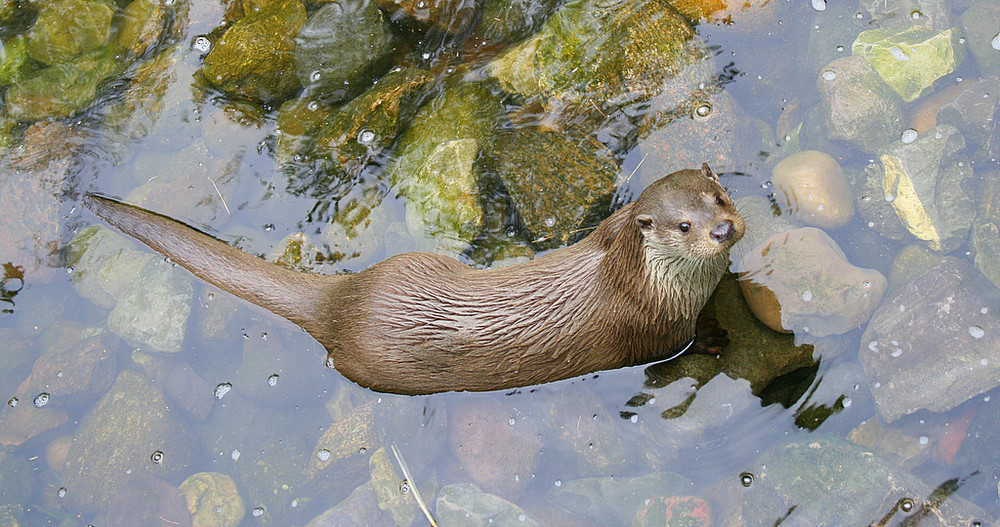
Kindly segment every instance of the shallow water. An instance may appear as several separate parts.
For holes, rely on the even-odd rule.
[[[626,524],[658,498],[697,499],[712,511],[703,525],[854,524],[898,525],[943,513],[946,525],[988,525],[1000,512],[995,454],[981,442],[989,440],[997,382],[958,405],[908,412],[873,434],[880,442],[876,469],[841,451],[817,462],[789,449],[837,445],[865,423],[879,422],[872,381],[860,364],[865,326],[820,339],[801,331],[795,344],[814,344],[813,358],[775,365],[763,358],[732,368],[700,385],[672,368],[639,366],[505,392],[407,397],[365,391],[324,366],[324,349],[295,326],[175,272],[176,280],[193,283],[191,309],[177,353],[162,353],[128,338],[109,341],[117,365],[112,372],[133,371],[161,391],[173,367],[197,374],[188,409],[177,398],[186,388],[168,388],[165,412],[181,426],[160,437],[140,460],[111,456],[108,468],[84,473],[112,481],[116,491],[170,495],[144,480],[123,481],[122,472],[146,472],[175,486],[196,472],[217,472],[232,477],[246,508],[241,525],[302,525],[341,502],[370,479],[371,454],[383,447],[413,524],[428,524],[410,499],[414,485],[435,515],[441,487],[471,481],[521,507],[512,524],[533,518],[543,525]],[[116,437],[80,433],[111,384],[45,405],[21,386],[41,352],[107,331],[110,309],[81,296],[63,252],[72,237],[96,221],[76,201],[86,191],[124,197],[141,187],[149,191],[144,205],[187,221],[251,253],[267,256],[288,234],[304,233],[323,255],[301,265],[316,272],[358,271],[391,255],[421,247],[405,233],[406,201],[384,176],[393,151],[381,155],[352,178],[326,178],[307,169],[276,169],[277,108],[233,101],[195,80],[204,58],[201,37],[217,39],[226,8],[195,1],[178,36],[165,36],[161,51],[176,42],[162,97],[132,113],[125,126],[109,124],[126,80],[103,87],[94,105],[60,122],[81,133],[59,202],[43,211],[58,219],[59,234],[38,231],[37,238],[59,244],[50,257],[26,269],[22,280],[7,272],[0,325],[10,343],[0,384],[0,399],[8,400],[0,425],[12,429],[11,404],[64,411],[62,422],[5,447],[0,456],[0,481],[0,505],[14,504],[26,525],[116,525],[127,506],[75,498],[82,491],[55,450],[70,440],[70,457],[86,449],[85,438]],[[740,115],[686,135],[682,159],[654,159],[604,127],[594,133],[620,161],[618,205],[666,172],[710,162],[734,198],[771,197],[773,164],[800,148],[798,126],[820,102],[816,79],[827,70],[807,57],[808,42],[855,16],[864,28],[880,26],[863,8],[814,2],[779,2],[776,10],[734,17],[731,24],[702,23],[696,30],[713,54],[720,92],[713,111]],[[486,184],[483,226],[469,249],[455,255],[475,266],[503,265],[503,255],[549,250],[513,216],[504,190]],[[431,34],[399,50],[398,62],[454,74],[449,83],[477,82],[484,74],[480,67],[495,53]],[[857,215],[846,226],[825,230],[853,264],[889,275],[897,252],[917,239],[887,240]],[[375,209],[387,221],[373,243],[347,255],[326,243],[350,203],[373,193],[385,195]],[[828,152],[851,175],[878,159],[873,152],[812,136],[807,147]],[[934,93],[987,76],[969,53],[961,64],[934,84]],[[602,476],[626,487],[590,500],[568,492]],[[998,161],[974,152],[970,141],[966,155],[979,183],[998,174]],[[830,37],[818,54],[828,60],[851,54],[851,41]],[[624,483],[653,474],[676,479],[651,493]],[[358,447],[346,455],[320,438],[340,423],[359,432],[340,436],[338,448]],[[955,27],[968,2],[939,5]],[[949,254],[971,262],[971,243],[965,240]],[[985,299],[996,298],[994,285],[972,276]],[[972,337],[988,339],[1000,326],[974,326]],[[864,479],[885,470],[892,489]],[[410,470],[406,484],[392,446]],[[3,34],[15,33],[27,23],[15,19]],[[678,118],[703,123],[704,110]],[[12,144],[8,158],[33,146]],[[795,473],[817,473],[816,480],[804,483]],[[513,108],[523,101],[510,96],[502,101]],[[712,311],[726,327],[723,306]],[[518,127],[507,115],[497,126]],[[940,348],[958,348],[961,343],[939,342]],[[992,349],[981,360],[1000,360]],[[907,104],[908,111],[931,95]]]

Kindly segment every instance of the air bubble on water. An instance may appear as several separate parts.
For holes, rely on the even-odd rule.
[[[310,81],[315,83],[315,82],[319,81],[322,75],[322,73],[318,70],[314,70],[310,75],[309,77]]]
[[[830,81],[834,80],[836,78],[836,74],[837,73],[832,70],[826,70],[821,73],[821,78],[825,80]]]
[[[279,375],[277,374],[272,374],[267,378],[267,382],[268,386],[273,387],[277,385],[279,379]]]
[[[992,39],[990,43],[992,48],[996,50],[1000,50],[1000,33],[997,33]]]
[[[332,456],[331,450],[326,449],[321,449],[316,452],[316,456],[319,461],[324,462],[328,461]]]
[[[238,460],[241,455],[241,451],[239,449],[235,449],[231,452],[230,456],[233,462],[239,461]]]
[[[904,61],[909,61],[910,57],[903,49],[898,46],[893,46],[889,51],[891,56],[897,60]]]
[[[904,144],[908,144],[913,142],[918,138],[918,133],[914,128],[910,128],[903,131],[902,135],[901,140]]]
[[[699,118],[702,119],[706,118],[712,114],[713,110],[712,106],[709,103],[705,102],[700,104],[695,108],[694,113],[695,118]]]
[[[42,392],[36,396],[33,402],[35,406],[40,408],[48,404],[50,397],[49,393]]]
[[[251,513],[253,517],[258,517],[263,516],[264,512],[265,514],[265,509],[262,507],[258,506],[253,509]]]
[[[217,399],[222,399],[228,392],[232,390],[232,383],[225,382],[217,385],[214,391],[214,394]]]
[[[811,300],[812,300],[813,296],[812,292],[809,290],[805,290],[802,294],[802,299],[807,302]]]
[[[376,136],[374,132],[369,130],[362,130],[358,136],[358,142],[362,144],[367,145],[373,143]]]
[[[849,397],[845,397],[842,401],[842,405],[845,409],[846,408],[850,407],[852,403],[852,399]]]
[[[827,5],[826,0],[812,0],[811,3],[812,7],[817,11],[825,11]]]
[[[969,332],[972,337],[977,339],[982,338],[985,334],[984,328],[977,326],[969,326]]]

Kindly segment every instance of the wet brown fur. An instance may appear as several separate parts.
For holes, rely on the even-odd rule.
[[[356,274],[328,276],[296,272],[255,257],[164,216],[101,197],[87,196],[86,205],[104,220],[220,288],[281,315],[305,329],[327,349],[337,369],[349,379],[375,390],[407,394],[420,394],[454,390],[494,390],[538,384],[597,371],[647,362],[673,355],[693,338],[697,315],[716,286],[727,263],[729,247],[743,235],[743,223],[732,202],[706,165],[703,169],[678,171],[652,184],[634,201],[604,220],[592,234],[576,244],[518,265],[478,271],[450,257],[424,253],[409,253],[392,257]],[[710,236],[721,227],[729,233],[721,241]],[[678,226],[684,221],[691,226],[686,234]]]

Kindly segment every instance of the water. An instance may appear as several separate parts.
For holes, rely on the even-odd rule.
[[[112,343],[113,379],[126,369],[148,378],[181,428],[165,431],[134,459],[107,459],[109,479],[130,470],[145,471],[175,487],[195,472],[223,473],[235,480],[246,509],[241,525],[303,525],[344,500],[373,476],[373,459],[384,447],[392,491],[409,499],[417,489],[434,514],[440,487],[472,481],[522,507],[513,518],[539,517],[626,524],[650,496],[634,501],[609,489],[591,510],[570,495],[585,478],[609,478],[604,483],[656,477],[661,495],[705,498],[718,519],[740,510],[750,524],[774,524],[777,519],[746,504],[773,498],[808,515],[844,506],[837,494],[774,493],[785,445],[860,438],[865,423],[879,422],[872,393],[884,384],[867,376],[857,357],[880,350],[876,342],[862,341],[860,329],[820,342],[806,334],[766,337],[816,345],[816,352],[782,364],[766,354],[710,379],[688,379],[665,367],[637,366],[543,385],[487,394],[450,393],[421,397],[378,394],[358,387],[324,365],[324,350],[297,327],[194,281],[192,308],[179,349],[167,354],[126,340]],[[123,138],[101,118],[122,93],[109,87],[96,107],[64,122],[89,134],[73,173],[71,197],[90,190],[123,197],[140,187],[149,189],[148,207],[185,219],[252,254],[267,255],[287,235],[301,232],[320,247],[318,260],[305,259],[303,266],[319,272],[357,271],[412,246],[404,235],[406,203],[383,178],[391,153],[375,159],[350,179],[324,178],[323,167],[302,168],[315,184],[298,186],[275,168],[276,109],[229,101],[215,93],[192,97],[202,57],[219,38],[208,38],[224,17],[221,7],[194,3],[163,91],[161,109],[132,116],[145,133]],[[769,196],[770,163],[789,154],[774,140],[761,142],[759,122],[796,143],[811,106],[795,110],[790,101],[814,104],[817,77],[833,82],[838,75],[803,58],[810,26],[834,16],[867,25],[869,14],[846,12],[834,3],[816,1],[783,7],[780,17],[748,31],[738,15],[731,25],[703,25],[698,32],[716,51],[715,65],[726,100],[696,105],[682,117],[704,123],[742,111],[751,127],[718,126],[709,137],[685,142],[678,168],[709,161],[735,197]],[[81,517],[80,525],[102,525],[111,506],[79,507],[81,488],[55,447],[78,434],[111,382],[68,401],[56,389],[21,393],[39,353],[107,331],[110,308],[79,296],[66,263],[56,256],[24,276],[4,280],[0,326],[10,345],[0,356],[11,365],[0,376],[0,400],[7,400],[0,427],[11,431],[11,410],[45,410],[34,419],[41,427],[49,416],[62,416],[46,430],[0,452],[0,467],[20,462],[29,468],[25,493],[16,498],[27,525],[59,525],[55,510]],[[922,410],[889,424],[878,447],[906,491],[958,487],[949,496],[974,504],[993,518],[998,514],[995,473],[977,470],[994,462],[987,451],[964,445],[947,432],[990,413],[992,389],[953,409]],[[496,240],[524,248],[532,238],[509,210],[499,208],[504,190],[490,188],[484,232],[460,258],[477,266],[502,262]],[[854,264],[889,273],[900,242],[865,245],[875,234],[858,217],[850,226],[829,232]],[[343,230],[353,203],[372,203],[383,222],[368,228],[375,241],[350,254],[324,246],[329,230]],[[442,37],[403,59],[443,73],[465,62],[489,61]],[[656,164],[637,149],[618,150],[623,179],[635,170],[618,197],[634,196],[669,163]],[[57,247],[95,220],[68,198],[59,202]],[[863,520],[873,522],[921,507],[929,493],[874,501]],[[831,152],[850,175],[861,172],[876,156],[833,143]],[[982,320],[955,321],[966,339],[985,342],[992,329]],[[937,85],[985,76],[970,58]],[[541,119],[529,105],[500,124],[511,128]],[[733,158],[715,148],[726,140],[749,147],[752,156]],[[821,56],[830,61],[849,52],[851,41],[836,41]],[[996,161],[974,160],[976,175],[997,173]],[[355,137],[367,146],[383,139],[366,127]],[[485,74],[473,67],[451,82],[470,82]],[[355,426],[332,445],[323,438],[348,424]],[[852,475],[833,474],[851,484],[864,479],[865,468]],[[147,433],[140,423],[130,422],[125,435]],[[985,370],[998,359],[985,357],[972,363]],[[907,127],[901,140],[912,143],[918,132]],[[886,355],[895,354],[899,343],[882,343]],[[425,526],[424,514],[412,508],[414,523]],[[603,128],[601,138],[628,134]],[[747,337],[729,329],[734,344]],[[814,300],[814,290],[803,290],[802,299]],[[976,305],[983,318],[996,311]],[[173,182],[157,190],[157,179]]]

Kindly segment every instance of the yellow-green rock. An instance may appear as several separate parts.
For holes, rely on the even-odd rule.
[[[406,199],[406,224],[421,250],[457,254],[465,249],[479,230],[483,215],[479,202],[478,169],[477,163],[481,149],[493,134],[493,124],[500,109],[499,100],[481,83],[463,83],[447,90],[443,94],[427,104],[417,113],[410,128],[400,138],[396,157],[388,171],[391,182],[400,195]]]
[[[926,242],[931,249],[943,253],[952,252],[965,242],[975,215],[975,207],[971,188],[973,171],[965,152],[965,140],[953,126],[942,125],[925,132],[910,143],[897,142],[888,146],[879,156],[884,170],[882,185],[886,196],[902,222],[913,235]]]
[[[121,72],[125,65],[114,56],[114,51],[107,46],[84,54],[67,63],[42,69],[14,83],[9,89],[5,98],[10,116],[23,121],[34,121],[50,118],[59,118],[68,117],[87,107],[96,97],[100,86],[110,77]]]
[[[28,43],[28,52],[35,60],[50,65],[63,63],[85,52],[96,49],[106,42],[110,34],[113,12],[107,4],[85,0],[57,0],[43,7],[39,13],[37,21],[31,31]]]
[[[627,0],[623,2],[609,3],[593,0],[574,0],[565,4],[552,15],[536,35],[509,49],[489,66],[489,70],[508,90],[524,95],[546,95],[573,102],[596,100],[601,104],[618,96],[628,95],[632,100],[647,98],[662,92],[665,80],[674,76],[685,66],[702,58],[693,48],[694,29],[688,21],[666,2],[655,0]]]
[[[184,494],[192,517],[192,527],[234,527],[239,525],[245,514],[245,506],[234,481],[231,477],[225,474],[213,472],[201,472],[188,477],[179,487]]]
[[[964,58],[964,47],[959,41],[960,35],[954,28],[938,31],[925,26],[907,28],[877,29],[862,32],[852,45],[852,54],[866,58],[889,86],[907,102],[915,100],[938,79],[954,71]]]
[[[293,54],[295,47],[295,37],[307,20],[305,9],[301,0],[283,0],[263,7],[257,12],[238,21],[225,33],[205,59],[203,73],[207,81],[230,96],[266,103],[279,101],[291,95],[300,85],[294,73]]]

